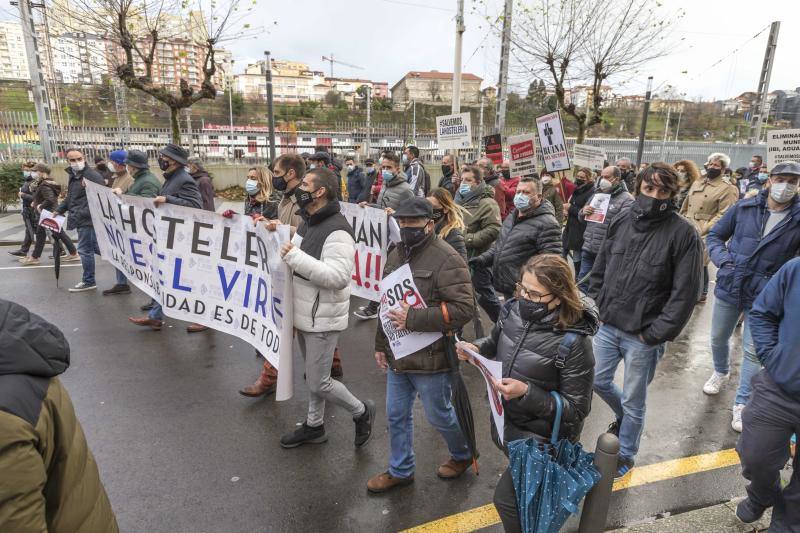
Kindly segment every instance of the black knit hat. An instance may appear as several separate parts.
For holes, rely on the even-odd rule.
[[[189,152],[180,146],[174,143],[170,143],[161,149],[160,153],[165,156],[170,158],[182,165],[187,165],[188,163]]]

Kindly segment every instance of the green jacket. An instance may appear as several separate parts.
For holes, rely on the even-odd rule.
[[[494,198],[495,192],[493,187],[486,184],[483,193],[472,200],[461,205],[466,209],[464,216],[465,231],[464,235],[467,251],[470,258],[481,254],[490,248],[499,235],[501,227],[501,219],[499,207]]]
[[[389,254],[384,272],[384,277],[406,263],[410,266],[415,284],[427,307],[423,309],[409,308],[405,326],[409,331],[424,332],[437,332],[457,331],[471,320],[475,314],[473,289],[469,270],[461,255],[442,239],[433,233],[412,251],[410,257],[406,260],[404,247],[401,243]],[[375,351],[386,353],[391,370],[400,373],[435,373],[451,370],[444,351],[444,338],[440,339],[419,351],[396,360],[393,356],[382,326],[378,320],[375,347]],[[441,305],[445,301],[449,321],[446,322]]]
[[[20,305],[0,299],[0,424],[0,531],[19,533],[118,533],[116,519],[99,476],[98,469],[66,390],[56,376],[64,372],[69,364],[69,345],[59,329]]]
[[[135,196],[152,198],[157,197],[161,188],[161,184],[157,178],[151,173],[149,169],[140,169],[134,176],[134,181],[133,183],[125,194]]]

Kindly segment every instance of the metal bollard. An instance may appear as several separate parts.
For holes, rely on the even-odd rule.
[[[604,433],[598,437],[594,458],[594,464],[601,474],[601,479],[586,496],[582,510],[578,533],[600,533],[605,530],[615,474],[617,467],[617,461],[619,449],[619,440],[614,434]]]

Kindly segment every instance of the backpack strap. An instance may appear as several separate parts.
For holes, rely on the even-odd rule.
[[[571,347],[574,345],[578,338],[578,334],[574,332],[567,332],[564,336],[560,344],[559,344],[555,361],[555,367],[562,370],[565,366],[565,362],[571,351]]]

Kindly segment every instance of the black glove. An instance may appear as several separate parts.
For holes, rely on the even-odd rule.
[[[481,257],[482,256],[476,256],[474,257],[469,259],[468,261],[468,265],[474,268],[483,268],[485,265]]]

